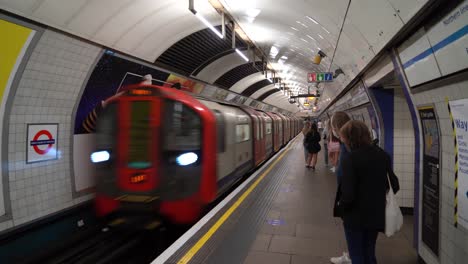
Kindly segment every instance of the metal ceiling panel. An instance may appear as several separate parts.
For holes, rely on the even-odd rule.
[[[231,44],[232,40],[232,32],[230,28],[226,27],[226,39],[221,39],[214,34],[210,29],[204,29],[194,33],[184,38],[173,45],[158,58],[154,63],[171,67],[180,71],[187,75],[191,75],[198,67],[215,58],[220,54],[232,50]],[[246,43],[239,39],[236,44],[237,48],[246,48]],[[221,25],[216,28],[221,32]]]
[[[281,91],[277,89],[274,89],[270,90],[266,92],[257,98],[258,101],[262,101],[265,100],[265,99],[273,94],[280,92]]]
[[[262,62],[256,62],[254,68],[253,63],[249,62],[238,66],[227,72],[215,81],[215,84],[224,88],[227,89],[231,88],[235,83],[249,75],[253,74],[254,73],[259,72],[262,67]]]
[[[272,84],[269,80],[265,79],[262,80],[257,82],[251,85],[241,93],[242,95],[246,96],[250,96],[258,90],[264,87]]]
[[[228,54],[224,54],[212,62],[212,60],[207,61],[208,65],[204,64],[199,67],[193,74],[198,79],[205,81],[209,83],[213,83],[226,72],[240,65],[245,63],[245,60],[236,53],[229,49]],[[246,54],[246,51],[241,51],[245,54]]]

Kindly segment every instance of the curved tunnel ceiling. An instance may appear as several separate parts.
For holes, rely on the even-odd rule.
[[[252,62],[248,62],[234,68],[227,72],[217,79],[214,83],[215,84],[224,88],[229,89],[237,82],[247,76],[257,72],[261,71],[262,67],[262,62],[255,62],[255,66]]]
[[[409,20],[414,14],[426,4],[427,0],[413,1],[385,0],[353,0],[347,8],[349,1],[335,0],[307,0],[301,1],[277,0],[273,2],[268,0],[218,0],[237,21],[246,33],[269,57],[275,68],[283,79],[292,89],[293,93],[306,92],[309,85],[306,80],[307,73],[313,71],[333,71],[340,67],[345,73],[338,76],[333,83],[323,83],[318,86],[323,96],[319,101],[319,109],[324,108],[354,79],[385,45]],[[327,55],[319,66],[312,63],[313,56],[317,54],[319,49]],[[343,24],[343,29],[338,43],[338,37]],[[334,52],[333,65],[330,65]]]
[[[176,69],[183,72],[186,76],[194,75],[212,62],[221,57],[230,54],[234,52],[232,48],[232,30],[228,27],[226,27],[226,39],[219,39],[210,29],[204,29],[189,35],[173,45],[157,58],[156,64],[161,64],[170,68]],[[247,47],[244,41],[240,40],[236,40],[236,47],[240,49],[246,49]],[[217,27],[219,31],[221,31],[220,27]]]
[[[348,8],[349,1],[337,0],[277,0],[273,1],[267,0],[195,0],[195,10],[214,25],[220,25],[221,17],[211,4],[221,5],[236,21],[251,40],[261,49],[280,76],[293,93],[301,93],[307,91],[306,73],[312,71],[326,71],[341,68],[344,73],[336,78],[333,83],[323,83],[318,86],[322,95],[319,101],[319,108],[323,109],[354,79],[396,33],[426,4],[429,0],[353,0]],[[257,82],[264,80],[251,63],[244,63],[231,52],[230,34],[226,34],[229,39],[220,40],[205,27],[188,9],[188,1],[172,0],[78,0],[70,1],[56,0],[24,1],[0,0],[0,8],[59,29],[147,61],[160,63],[201,80],[220,85],[227,89],[241,93],[247,89],[249,94],[254,88],[249,88]],[[293,111],[299,109],[294,105],[290,105],[283,93],[275,93],[265,98],[265,102]],[[310,60],[320,49],[327,55],[318,66]],[[258,89],[252,94],[260,98],[266,93],[274,91],[273,87],[266,86]],[[245,43],[237,40],[238,47],[245,47]],[[342,32],[338,43],[338,37],[343,24]],[[260,69],[261,62],[256,62]],[[216,65],[224,65],[218,69]]]

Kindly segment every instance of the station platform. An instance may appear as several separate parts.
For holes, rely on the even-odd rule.
[[[151,263],[243,263],[247,264],[258,263],[283,264],[330,263],[330,257],[341,255],[343,251],[347,251],[341,219],[333,217],[332,210],[336,188],[336,176],[324,164],[323,152],[319,152],[319,159],[315,171],[305,168],[302,143],[302,135],[299,135],[240,186],[162,254]],[[377,244],[378,263],[394,264],[399,263],[418,263],[416,251],[412,247],[413,221],[412,216],[405,216],[404,229],[390,239],[379,233]]]

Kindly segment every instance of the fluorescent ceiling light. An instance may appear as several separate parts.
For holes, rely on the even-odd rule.
[[[194,15],[200,20],[209,28],[219,37],[222,39],[223,39],[223,35],[211,24],[201,15],[198,12]]]
[[[307,37],[315,41],[316,41],[312,36],[308,35],[306,35]]]
[[[318,36],[322,39],[324,39],[319,33]]]
[[[290,28],[294,30],[296,31],[300,31],[299,30],[293,27]]]
[[[272,57],[276,57],[279,52],[279,50],[276,46],[272,46],[270,50],[270,56]]]
[[[312,21],[316,24],[319,24],[317,21],[312,18],[308,16],[305,17]]]
[[[308,28],[308,26],[303,23],[299,21],[296,21],[296,22],[306,28]]]
[[[328,33],[329,35],[330,33],[327,29],[322,26],[322,29]]]
[[[252,23],[253,23],[253,22],[255,19],[255,17],[245,16],[245,20],[246,18],[247,22]]]
[[[301,40],[307,43],[308,43],[308,41],[302,38],[300,38]]]
[[[241,57],[247,62],[250,60],[240,51],[240,50],[236,48],[235,50],[237,54]]]
[[[252,9],[248,9],[246,12],[247,16],[255,18],[257,16],[258,16],[261,11],[260,9],[254,8],[250,8]]]
[[[288,57],[283,55],[281,58],[281,59],[286,60],[288,59]]]
[[[268,81],[270,81],[270,83],[273,83],[273,80],[270,78],[268,78]]]

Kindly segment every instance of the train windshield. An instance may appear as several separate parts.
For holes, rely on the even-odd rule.
[[[163,123],[165,128],[164,135],[165,138],[164,143],[166,150],[197,150],[201,148],[201,120],[197,113],[180,102],[165,100],[164,115],[164,121]]]
[[[131,103],[131,107],[129,137],[130,137],[129,144],[129,149],[128,166],[131,168],[140,169],[149,168],[151,165],[150,149],[151,131],[150,116],[151,106],[151,102],[147,101],[136,101]]]

